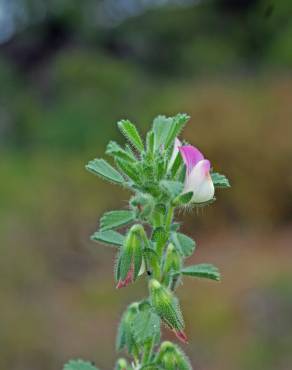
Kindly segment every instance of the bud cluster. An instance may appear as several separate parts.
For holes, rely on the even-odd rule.
[[[185,266],[185,260],[195,252],[196,244],[194,240],[180,232],[180,224],[174,221],[176,210],[206,206],[214,202],[215,188],[230,187],[227,177],[212,171],[210,163],[197,148],[180,141],[178,137],[190,117],[185,114],[179,114],[173,117],[158,116],[154,121],[144,143],[135,125],[127,120],[118,121],[118,127],[129,143],[124,147],[112,141],[107,146],[106,153],[112,157],[115,167],[103,159],[94,159],[87,164],[86,169],[104,179],[130,190],[133,194],[126,209],[107,212],[101,217],[99,230],[92,235],[91,239],[102,244],[113,246],[117,249],[115,272],[116,288],[123,288],[133,283],[144,274],[148,282],[149,295],[141,301],[132,304],[125,310],[119,326],[116,346],[118,351],[125,351],[132,357],[131,361],[121,358],[116,363],[115,370],[188,370],[192,369],[190,362],[179,347],[169,342],[164,342],[159,346],[161,335],[161,323],[171,330],[182,343],[187,343],[184,321],[178,299],[174,293],[184,276],[220,280],[220,274],[215,266],[208,264],[201,264]],[[85,367],[84,370],[93,370]]]

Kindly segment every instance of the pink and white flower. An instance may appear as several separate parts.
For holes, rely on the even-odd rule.
[[[190,145],[185,145],[178,148],[182,156],[184,162],[186,166],[186,174],[184,188],[183,193],[193,192],[193,196],[191,201],[195,203],[201,203],[206,202],[213,199],[215,190],[213,182],[210,175],[210,161],[204,158],[203,154],[195,147]]]

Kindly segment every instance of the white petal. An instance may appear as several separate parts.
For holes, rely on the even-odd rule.
[[[209,161],[205,160],[201,160],[192,170],[190,174],[186,178],[184,192],[188,192],[192,191],[193,193],[192,202],[198,203],[202,203],[211,200],[214,196],[215,189],[209,171],[210,165]]]
[[[139,276],[143,275],[146,269],[144,259],[142,259],[142,262],[138,275]]]
[[[177,138],[175,138],[174,146],[173,150],[172,155],[169,161],[167,170],[169,171],[172,167],[179,152],[179,148],[182,144],[181,141]]]

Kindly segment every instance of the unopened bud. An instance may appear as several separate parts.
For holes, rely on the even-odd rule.
[[[164,272],[177,271],[179,271],[181,268],[181,258],[177,251],[172,243],[170,243],[167,248],[165,257],[164,268]]]
[[[183,319],[177,298],[173,295],[171,291],[166,288],[162,285],[156,280],[152,279],[149,284],[151,303],[157,313],[168,327],[173,330],[177,333],[183,333],[184,323]],[[181,339],[183,337],[178,337]]]
[[[117,288],[121,288],[126,286],[135,281],[138,275],[142,265],[142,246],[138,231],[141,226],[139,225],[134,225],[130,230],[121,249],[118,260],[117,264],[116,273],[116,278],[118,281]]]
[[[122,359],[118,359],[117,364],[116,362],[115,370],[127,370],[128,366],[127,361],[125,359],[121,358]]]
[[[191,364],[190,363],[187,357],[180,348],[176,345],[170,342],[167,341],[162,343],[158,352],[156,359],[157,364],[161,365],[164,368],[174,370],[192,370]]]

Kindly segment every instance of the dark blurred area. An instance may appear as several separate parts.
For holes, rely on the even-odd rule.
[[[141,299],[141,291],[148,292],[143,281],[118,293],[114,288],[112,269],[115,250],[91,243],[88,236],[97,229],[99,216],[106,210],[125,207],[129,194],[85,172],[84,165],[91,158],[103,155],[108,140],[122,141],[115,124],[120,118],[130,118],[144,134],[156,115],[186,112],[193,117],[183,136],[202,150],[211,161],[216,171],[224,173],[230,178],[232,190],[218,191],[216,204],[194,214],[179,214],[185,223],[184,230],[197,240],[198,249],[189,262],[209,262],[218,265],[224,277],[221,284],[187,280],[179,293],[185,313],[190,344],[185,348],[196,370],[290,370],[292,365],[292,271],[291,267],[292,215],[292,123],[292,4],[290,0],[82,0],[0,0],[0,224],[1,246],[0,273],[1,307],[0,330],[0,368],[15,370],[61,369],[63,362],[72,357],[83,357],[94,361],[102,369],[112,369],[115,360],[114,339],[120,314],[129,302]]]

